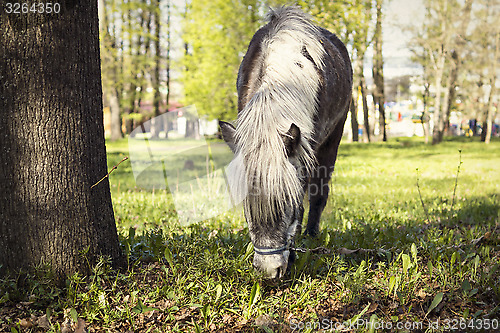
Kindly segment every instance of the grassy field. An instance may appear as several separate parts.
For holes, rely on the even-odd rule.
[[[371,144],[345,143],[341,145],[329,201],[322,218],[322,232],[317,239],[299,238],[296,245],[306,248],[324,247],[330,251],[300,254],[290,274],[279,287],[266,285],[251,269],[252,250],[242,211],[229,211],[203,222],[181,226],[170,194],[163,190],[144,190],[136,187],[129,159],[110,175],[111,189],[120,239],[129,264],[128,271],[116,273],[104,259],[89,277],[72,276],[64,290],[52,286],[42,273],[30,281],[30,292],[24,292],[11,281],[1,281],[10,293],[0,299],[0,306],[17,302],[21,305],[6,319],[0,319],[0,327],[15,327],[13,331],[30,331],[20,320],[31,315],[33,321],[46,315],[50,322],[50,331],[59,332],[63,324],[81,318],[90,332],[203,332],[207,331],[306,332],[325,330],[372,332],[443,332],[447,331],[474,332],[500,330],[500,246],[499,242],[500,206],[500,141],[487,145],[466,138],[450,140],[436,146],[425,145],[418,139],[406,138]],[[108,144],[109,168],[113,167],[129,153],[126,140]],[[189,148],[189,143],[173,142],[175,149]]]

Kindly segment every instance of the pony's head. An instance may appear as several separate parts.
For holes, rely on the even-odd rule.
[[[293,256],[291,249],[294,236],[299,231],[303,213],[302,203],[304,178],[301,174],[301,164],[296,157],[296,152],[299,148],[301,135],[300,130],[293,122],[286,132],[275,135],[268,135],[258,140],[250,140],[253,144],[249,146],[239,134],[237,129],[230,124],[220,121],[220,125],[222,136],[235,155],[228,170],[229,189],[238,192],[236,196],[243,199],[243,205],[250,236],[255,250],[253,261],[253,266],[268,279],[279,279],[283,277]]]

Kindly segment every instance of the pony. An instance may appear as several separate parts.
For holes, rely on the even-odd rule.
[[[284,276],[295,255],[292,248],[295,235],[302,232],[302,222],[304,213],[303,202],[304,196],[308,191],[310,206],[306,233],[315,237],[319,232],[320,217],[327,201],[329,190],[329,181],[333,171],[351,99],[352,85],[352,67],[345,45],[332,33],[312,23],[310,17],[296,7],[281,7],[270,11],[267,24],[259,29],[253,36],[240,66],[237,79],[238,103],[237,127],[223,121],[219,122],[222,137],[234,154],[234,158],[226,170],[230,191],[243,199],[244,213],[254,250],[253,266],[267,279],[278,280]]]

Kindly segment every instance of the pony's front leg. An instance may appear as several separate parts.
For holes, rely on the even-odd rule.
[[[295,247],[295,240],[302,232],[302,224],[304,212],[304,209],[302,204],[300,204],[294,211],[294,219],[292,225],[294,226],[295,230],[293,237],[292,235],[291,243],[291,247]],[[289,269],[293,263],[294,263],[296,258],[296,254],[294,250],[291,250],[290,253],[288,265]]]
[[[301,234],[302,232],[302,226],[304,211],[303,205],[301,203],[295,210],[295,217],[294,217],[296,225],[295,235],[294,238]]]
[[[320,218],[326,205],[329,193],[329,182],[333,171],[337,156],[338,147],[342,138],[343,126],[343,121],[342,126],[338,126],[336,129],[319,149],[317,157],[318,161],[318,165],[311,175],[308,187],[308,193],[310,205],[307,227],[305,233],[316,237],[319,233]]]
[[[331,172],[328,172],[328,174],[322,177],[317,177],[316,176],[311,177],[310,182],[308,188],[308,192],[310,205],[309,212],[308,221],[306,229],[306,233],[312,236],[317,236],[319,233],[319,228],[320,218],[323,211],[326,205],[329,193],[329,184],[330,176]],[[320,168],[316,171],[319,173],[323,171],[318,171],[324,168]]]

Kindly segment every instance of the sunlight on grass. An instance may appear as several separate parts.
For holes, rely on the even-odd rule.
[[[50,307],[53,331],[58,331],[55,323],[75,317],[82,318],[93,327],[119,331],[125,328],[139,332],[224,331],[229,330],[276,332],[295,329],[306,332],[334,326],[349,329],[349,323],[365,323],[353,331],[374,332],[375,324],[422,323],[424,331],[432,323],[456,320],[472,325],[498,320],[500,310],[499,251],[500,175],[500,142],[486,146],[478,142],[448,141],[438,146],[427,146],[415,138],[380,144],[341,144],[329,201],[322,217],[321,234],[315,239],[300,236],[295,245],[306,248],[324,247],[330,250],[329,254],[299,253],[290,273],[279,287],[267,285],[252,269],[253,250],[241,209],[226,212],[208,220],[186,226],[179,223],[177,208],[168,190],[145,190],[136,186],[129,161],[125,161],[110,176],[112,196],[121,244],[129,265],[125,272],[114,272],[104,259],[88,278],[76,275],[69,279],[67,292],[50,286],[45,270],[27,280],[32,286],[29,293],[24,292],[8,279],[0,282],[5,293],[0,302],[36,300],[33,304],[39,317]],[[128,152],[123,141],[108,143],[108,166],[112,169]],[[463,164],[457,177],[460,149]],[[173,147],[183,147],[183,141],[175,141]]]
[[[486,146],[478,142],[446,142],[439,146],[429,146],[412,139],[408,141],[391,140],[388,144],[342,144],[332,182],[331,196],[322,218],[322,233],[318,239],[298,238],[297,245],[308,247],[325,246],[329,248],[372,249],[374,254],[346,255],[299,254],[290,276],[281,287],[260,286],[258,299],[253,295],[257,278],[251,270],[251,255],[244,253],[249,240],[242,211],[230,211],[217,218],[185,228],[179,228],[172,199],[167,192],[153,192],[137,189],[130,181],[130,170],[125,168],[111,176],[112,191],[119,228],[125,235],[131,226],[147,235],[152,226],[164,232],[160,247],[166,246],[170,249],[177,275],[164,277],[170,282],[164,287],[176,293],[175,309],[191,309],[192,322],[179,322],[179,314],[174,314],[167,326],[171,329],[186,327],[209,329],[232,326],[255,330],[263,320],[271,330],[289,326],[293,322],[318,322],[318,314],[342,322],[356,317],[390,321],[401,320],[423,320],[429,318],[489,318],[499,311],[498,304],[479,306],[484,301],[500,294],[499,285],[492,272],[499,268],[497,223],[500,206],[499,142]],[[110,166],[126,153],[110,142]],[[462,161],[455,198],[453,194],[459,162],[459,149],[462,153]],[[429,215],[429,222],[420,200],[417,184],[417,168],[421,196]],[[130,252],[131,257],[138,258],[145,255],[142,249],[136,253]],[[489,238],[473,243],[489,233]],[[440,293],[446,296],[437,303]]]

